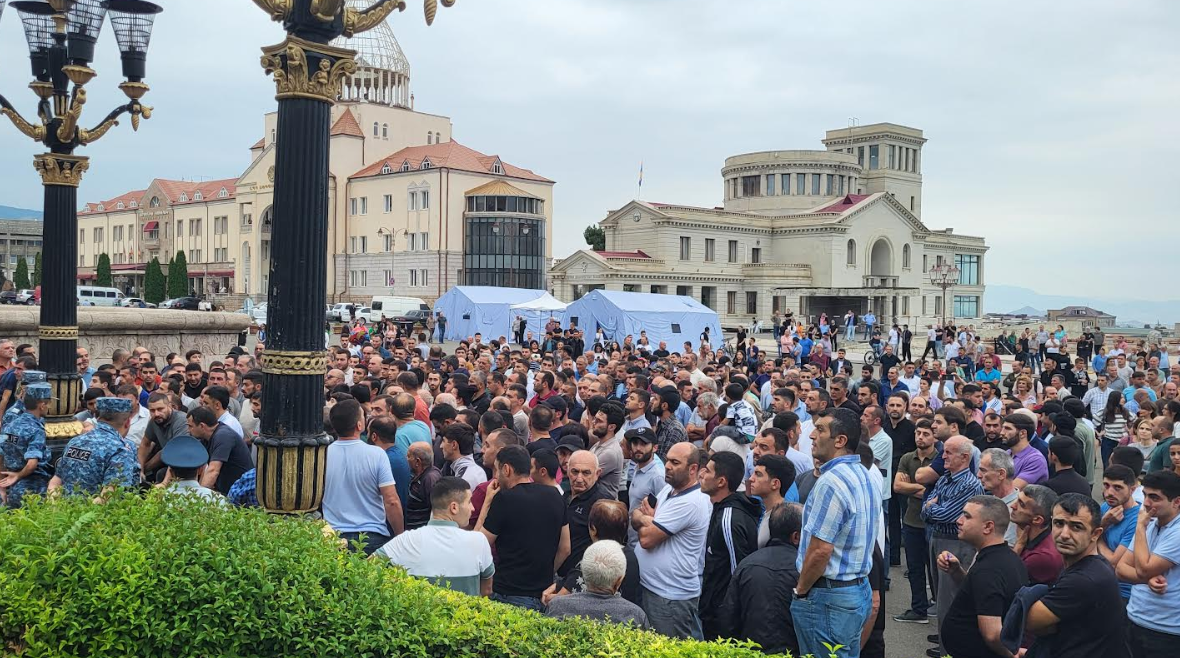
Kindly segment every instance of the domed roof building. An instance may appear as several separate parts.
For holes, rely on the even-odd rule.
[[[341,37],[332,42],[332,46],[350,49],[357,51],[356,61],[357,67],[356,73],[344,79],[339,97],[340,101],[362,101],[395,107],[412,108],[412,97],[410,89],[411,68],[408,60],[400,46],[388,22],[384,22],[373,29],[349,38]],[[366,0],[348,0],[348,6],[360,10],[367,8]]]

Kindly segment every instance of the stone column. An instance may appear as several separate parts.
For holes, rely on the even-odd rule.
[[[88,157],[48,153],[35,157],[34,166],[42,177],[44,189],[44,243],[47,247],[42,251],[42,271],[39,331],[39,368],[46,372],[56,400],[52,401],[46,421],[46,439],[53,444],[62,444],[82,432],[82,424],[72,417],[80,410],[83,383],[77,372],[76,353],[78,335],[77,316],[77,188],[82,175],[88,169]]]
[[[354,52],[290,36],[283,43],[263,50],[262,66],[274,76],[277,87],[278,114],[271,255],[268,296],[267,343],[261,364],[264,375],[262,415],[257,447],[257,493],[260,504],[271,512],[300,513],[317,510],[322,502],[326,452],[331,439],[323,430],[323,382],[326,366],[323,312],[327,269],[329,149],[330,109],[338,94],[341,78],[355,72]]]

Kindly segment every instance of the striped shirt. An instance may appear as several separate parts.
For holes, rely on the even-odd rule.
[[[961,515],[966,503],[970,498],[984,493],[983,487],[977,476],[968,467],[954,474],[948,471],[939,477],[927,501],[935,500],[923,506],[922,517],[934,532],[954,537],[958,536],[957,520]]]
[[[877,519],[882,505],[881,490],[872,484],[868,470],[863,467],[858,455],[846,455],[830,460],[821,467],[821,473],[809,495],[803,513],[802,537],[796,567],[801,570],[810,542],[813,537],[833,545],[833,550],[822,576],[832,580],[852,580],[868,576],[872,563],[873,548],[876,541]]]

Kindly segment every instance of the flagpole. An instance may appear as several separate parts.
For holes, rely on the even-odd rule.
[[[639,171],[637,194],[636,200],[641,200],[642,191],[643,175],[643,161],[641,160]]]

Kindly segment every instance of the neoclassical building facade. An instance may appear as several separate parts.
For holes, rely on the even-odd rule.
[[[581,250],[555,264],[549,274],[554,295],[569,302],[596,288],[692,296],[717,311],[728,325],[769,319],[774,312],[790,310],[805,317],[841,316],[850,309],[862,314],[870,310],[879,318],[919,327],[943,317],[971,321],[981,318],[986,244],[982,238],[929,228],[921,219],[921,150],[925,141],[920,130],[886,123],[828,131],[823,143],[828,149],[757,152],[729,157],[722,168],[723,205],[713,209],[633,200],[598,222],[607,235],[605,251]],[[945,294],[930,282],[929,268],[945,262],[960,266],[959,282]]]
[[[334,44],[357,51],[357,72],[344,81],[338,103],[333,107],[330,137],[327,294],[330,301],[364,301],[376,295],[407,295],[433,300],[458,283],[543,288],[546,268],[552,256],[553,181],[455,141],[449,117],[416,111],[410,87],[410,65],[387,23],[369,32]],[[272,214],[277,112],[264,116],[263,137],[250,148],[250,165],[238,177],[200,182],[155,179],[143,188],[100,202],[87,203],[79,212],[79,281],[92,280],[100,253],[110,256],[116,285],[141,293],[146,264],[156,256],[164,267],[179,249],[185,251],[191,288],[201,293],[225,297],[225,304],[237,304],[244,295],[262,302],[268,293],[272,238],[283,229],[283,219]]]

